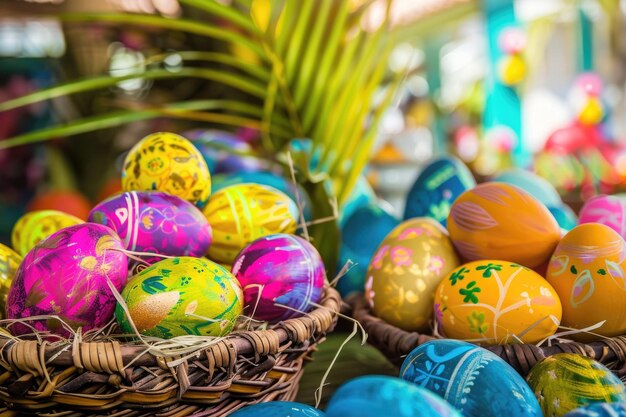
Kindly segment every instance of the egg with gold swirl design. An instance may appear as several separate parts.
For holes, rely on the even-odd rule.
[[[558,224],[545,206],[525,191],[513,185],[492,182],[481,184],[461,194],[453,204],[448,217],[447,224],[451,239],[462,258],[466,261],[486,259],[500,259],[520,264],[530,268],[538,267],[548,260],[561,236]]]
[[[436,291],[434,308],[439,330],[445,336],[451,338],[491,344],[506,344],[521,341],[525,343],[536,343],[554,334],[562,315],[562,306],[556,291],[545,279],[532,270],[518,264],[497,260],[483,260],[464,264],[455,270],[440,283]]]
[[[243,309],[243,293],[237,279],[228,271],[218,264],[204,258],[179,257],[162,260],[143,270],[130,279],[123,291],[122,295],[133,322],[140,333],[165,339],[185,335],[208,336],[223,336],[230,332]],[[134,331],[123,308],[118,304],[116,311],[116,318],[123,332],[131,335]]]
[[[122,174],[122,187],[124,191],[145,191],[156,190],[177,196],[194,204],[200,208],[205,206],[211,192],[211,177],[207,164],[199,150],[187,139],[177,134],[166,132],[158,132],[145,137],[132,148],[126,157]]]
[[[620,379],[602,364],[592,359],[580,355],[568,353],[562,353],[547,357],[533,367],[527,377],[527,381],[538,400],[545,416],[561,417],[573,410],[585,405],[593,403],[620,402],[626,401],[626,389]]]
[[[22,260],[22,258],[14,251],[8,247],[0,243],[0,316],[3,320],[6,316],[5,312],[6,308],[7,295],[14,276]]]
[[[294,233],[297,225],[298,211],[296,204],[285,194],[271,187],[257,184],[248,183],[229,186],[212,195],[206,207],[203,211],[213,230],[213,241],[208,251],[209,258],[221,263],[232,264],[239,252],[247,245],[258,238],[272,234],[281,233]]]
[[[84,221],[72,215],[56,210],[39,210],[26,213],[15,223],[12,231],[11,242],[13,247],[21,256],[25,256],[35,245],[52,234],[66,227],[84,223]]]
[[[371,261],[366,274],[366,284],[365,293],[375,315],[389,323],[408,331],[426,330],[432,316],[434,293],[440,281],[452,270],[458,266],[459,262],[445,229],[434,219],[424,217],[406,220],[391,231],[380,244]]]

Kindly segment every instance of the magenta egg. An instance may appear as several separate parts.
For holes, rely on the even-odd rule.
[[[244,314],[256,319],[273,323],[300,316],[312,309],[314,303],[318,303],[321,298],[326,276],[323,262],[317,250],[307,241],[297,236],[286,234],[274,234],[257,239],[242,250],[235,260],[232,271],[243,288],[245,305]]]
[[[103,327],[112,319],[116,304],[116,300],[109,286],[108,281],[120,292],[127,281],[128,257],[123,253],[124,249],[121,239],[113,230],[102,225],[90,223],[85,223],[62,229],[37,244],[25,257],[15,275],[8,294],[7,307],[7,318],[12,319],[20,319],[34,316],[47,315],[56,315],[74,329],[82,327],[83,331]],[[70,334],[55,317],[28,322],[38,331],[48,331],[64,336]],[[9,327],[13,334],[24,334],[33,332],[26,326],[19,323]]]
[[[598,223],[603,224],[613,229],[623,237],[626,238],[626,201],[622,198],[616,196],[606,195],[599,195],[588,200],[581,209],[579,217],[579,224],[588,223]]]
[[[200,257],[205,255],[212,241],[212,230],[206,218],[196,206],[176,196],[157,191],[132,191],[122,193],[105,200],[92,209],[89,215],[88,221],[102,224],[111,228],[120,236],[126,249],[131,251],[148,252],[172,256],[185,256]]]

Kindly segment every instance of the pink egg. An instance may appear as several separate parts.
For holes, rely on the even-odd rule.
[[[626,202],[621,197],[606,195],[599,195],[588,200],[581,209],[579,217],[579,224],[590,223],[599,223],[607,226],[614,230],[622,236],[626,238]]]
[[[124,248],[121,240],[115,232],[106,226],[90,223],[85,223],[61,229],[36,245],[25,257],[16,273],[8,295],[7,308],[7,318],[18,319],[42,315],[56,315],[74,329],[82,327],[83,331],[100,328],[107,324],[113,316],[116,304],[116,300],[109,287],[108,280],[120,292],[127,281],[128,257],[122,252]],[[51,318],[28,322],[39,331],[48,331],[63,336],[70,335],[58,319]],[[25,325],[18,323],[10,327],[11,332],[16,335],[29,333],[33,331]]]
[[[317,250],[307,241],[297,236],[286,234],[274,234],[257,239],[242,250],[235,260],[232,272],[239,281],[243,289],[245,302],[244,314],[251,316],[258,320],[267,321],[274,323],[299,316],[308,311],[321,299],[326,276],[323,262]]]

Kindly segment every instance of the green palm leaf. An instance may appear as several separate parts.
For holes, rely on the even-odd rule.
[[[331,215],[334,210],[324,182],[329,181],[340,203],[347,199],[356,180],[366,165],[384,108],[390,104],[394,89],[390,88],[382,104],[374,106],[372,97],[379,92],[385,76],[387,55],[393,43],[392,33],[386,23],[373,33],[359,31],[360,19],[372,2],[368,1],[355,9],[350,0],[270,0],[269,19],[256,19],[261,0],[238,0],[231,8],[213,0],[180,0],[189,12],[193,12],[194,18],[172,19],[153,15],[108,13],[78,13],[59,16],[66,23],[99,23],[156,28],[165,31],[179,31],[192,36],[209,38],[223,46],[221,50],[188,50],[177,52],[183,62],[182,68],[173,71],[160,67],[171,52],[158,52],[147,59],[147,70],[122,76],[105,75],[61,84],[0,104],[0,112],[53,98],[108,89],[125,80],[141,78],[154,81],[195,78],[232,89],[234,97],[202,97],[198,100],[112,111],[29,133],[0,142],[0,149],[117,126],[135,121],[163,117],[256,128],[261,132],[264,145],[271,152],[284,151],[291,138],[310,137],[313,145],[311,152],[296,159],[300,179],[316,202],[313,213],[317,219]],[[337,252],[338,233],[335,223],[313,226],[312,233],[330,269],[334,264]],[[247,57],[225,52],[234,47],[244,47],[251,55]],[[312,154],[321,155],[315,172],[309,172]],[[216,20],[228,23],[227,27],[215,25]]]

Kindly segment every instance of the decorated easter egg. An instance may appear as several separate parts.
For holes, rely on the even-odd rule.
[[[574,211],[568,206],[563,204],[557,206],[549,207],[548,208],[550,212],[553,216],[557,222],[560,228],[566,232],[574,228],[578,223],[578,219]]]
[[[550,356],[533,366],[527,377],[528,384],[534,392],[546,416],[561,417],[578,408],[592,403],[621,402],[626,401],[626,389],[620,379],[616,376],[605,366],[594,360],[580,355],[568,353],[563,353]]]
[[[626,402],[616,402],[614,403],[593,403],[576,409],[565,414],[565,417],[626,417]]]
[[[381,242],[368,267],[365,294],[375,315],[393,325],[409,331],[426,329],[432,316],[434,295],[440,281],[458,266],[459,262],[445,230],[435,219],[424,217],[406,220],[399,225]]]
[[[246,142],[234,134],[224,131],[212,129],[197,129],[185,133],[184,136],[190,140],[196,146],[203,156],[212,174],[228,173],[254,172],[263,170],[269,167],[269,162],[254,156],[252,147]]]
[[[525,343],[536,343],[555,333],[562,316],[561,303],[553,287],[533,270],[510,262],[494,260],[485,260],[467,263],[457,268],[439,284],[435,296],[435,314],[440,331],[450,338],[482,342],[490,344],[507,344],[521,341]]]
[[[257,184],[240,184],[225,188],[212,195],[207,206],[203,211],[213,230],[213,241],[208,252],[210,258],[216,261],[230,264],[244,247],[260,237],[278,233],[293,233],[296,229],[298,210],[296,204],[285,194],[273,188]]]
[[[540,265],[549,259],[561,236],[558,224],[547,208],[525,191],[515,186],[503,183],[492,182],[481,184],[463,193],[452,205],[447,224],[451,239],[462,258],[468,261],[483,259],[502,259],[533,268]]]
[[[25,257],[15,275],[8,295],[7,306],[7,315],[10,320],[42,315],[56,315],[74,330],[82,326],[83,331],[102,327],[111,320],[115,308],[116,300],[108,284],[113,284],[117,291],[121,291],[126,282],[128,263],[121,240],[113,230],[102,225],[90,223],[84,223],[62,229],[37,244]],[[65,336],[69,334],[60,321],[54,318],[29,322],[38,331],[48,331]],[[24,334],[32,332],[27,326],[20,324],[13,324],[10,329],[13,334]]]
[[[400,222],[380,204],[374,203],[360,207],[348,218],[341,230],[341,245],[338,272],[350,261],[354,264],[338,281],[336,288],[344,298],[354,292],[363,293],[364,289],[366,272],[371,259],[380,243]]]
[[[379,376],[375,375],[355,378],[342,385],[333,395],[327,407],[327,417],[370,417],[391,416],[414,417],[462,417],[460,413],[440,397],[434,393],[398,378],[387,376]]]
[[[18,254],[8,247],[0,243],[0,318],[4,319],[6,310],[7,295],[14,276],[22,260],[22,259]]]
[[[530,194],[536,199],[547,207],[558,206],[562,204],[560,195],[552,184],[544,178],[534,173],[524,169],[514,168],[502,172],[494,177],[492,181],[505,183],[517,186]]]
[[[476,185],[474,178],[465,164],[454,157],[447,156],[436,159],[429,163],[419,175],[408,194],[404,214],[404,219],[427,216],[432,218],[446,226],[447,218],[452,204],[462,193]]]
[[[542,417],[542,412],[539,404],[532,391],[521,376],[508,364],[498,356],[485,349],[463,341],[441,339],[427,342],[414,349],[403,362],[400,372],[400,377],[441,396],[466,417]]]
[[[619,402],[617,403],[593,403],[576,409],[564,415],[566,417],[626,417],[626,402]]]
[[[308,194],[301,185],[296,185],[286,178],[273,172],[260,171],[254,172],[241,172],[225,174],[220,174],[212,176],[213,184],[213,193],[232,185],[248,183],[252,183],[269,186],[282,192],[288,196],[295,202],[301,201],[298,207],[302,209],[306,221],[312,219],[312,203]]]
[[[205,206],[211,192],[211,179],[208,167],[202,155],[194,145],[184,137],[168,132],[159,132],[147,136],[137,143],[129,152],[125,159],[122,175],[122,187],[124,191],[144,191],[155,190],[178,196],[201,208]]]
[[[562,325],[576,329],[583,329],[605,321],[603,325],[592,332],[606,336],[623,335],[626,331],[626,275],[624,269],[626,265],[626,252],[624,239],[616,232],[607,226],[596,223],[588,223],[577,226],[565,235],[554,252],[549,265],[546,278],[554,288],[558,294],[563,306]],[[573,336],[583,341],[592,337],[583,334]]]
[[[307,241],[295,235],[283,234],[274,234],[257,239],[244,248],[237,257],[233,265],[232,272],[243,288],[245,302],[246,314],[256,319],[273,323],[300,316],[310,310],[321,298],[325,281],[325,271],[323,262],[317,250]]]
[[[600,195],[592,198],[587,201],[580,210],[579,221],[580,224],[589,223],[599,223],[607,226],[614,230],[623,237],[626,237],[626,200],[616,196],[604,195]]]
[[[42,240],[63,228],[83,223],[83,220],[67,213],[55,210],[42,210],[25,213],[16,223],[13,228],[11,238],[13,247],[17,252],[23,256]]]
[[[129,280],[122,293],[127,312],[119,303],[115,311],[116,318],[123,332],[130,334],[135,333],[133,327],[128,318],[129,313],[137,330],[142,334],[166,339],[184,335],[209,336],[222,336],[228,334],[232,329],[243,308],[243,295],[238,282],[230,272],[218,264],[203,258],[177,257],[162,260],[143,270]]]
[[[154,253],[173,256],[190,256],[199,257],[205,255],[210,245],[212,238],[212,232],[207,220],[199,209],[191,203],[176,196],[157,191],[131,191],[116,195],[98,204],[91,212],[89,216],[89,221],[102,224],[111,228],[118,233],[124,244],[126,249],[133,251]]]
[[[326,414],[319,410],[306,404],[291,402],[271,401],[273,402],[259,403],[245,407],[229,415],[232,417],[312,417],[324,417]]]

